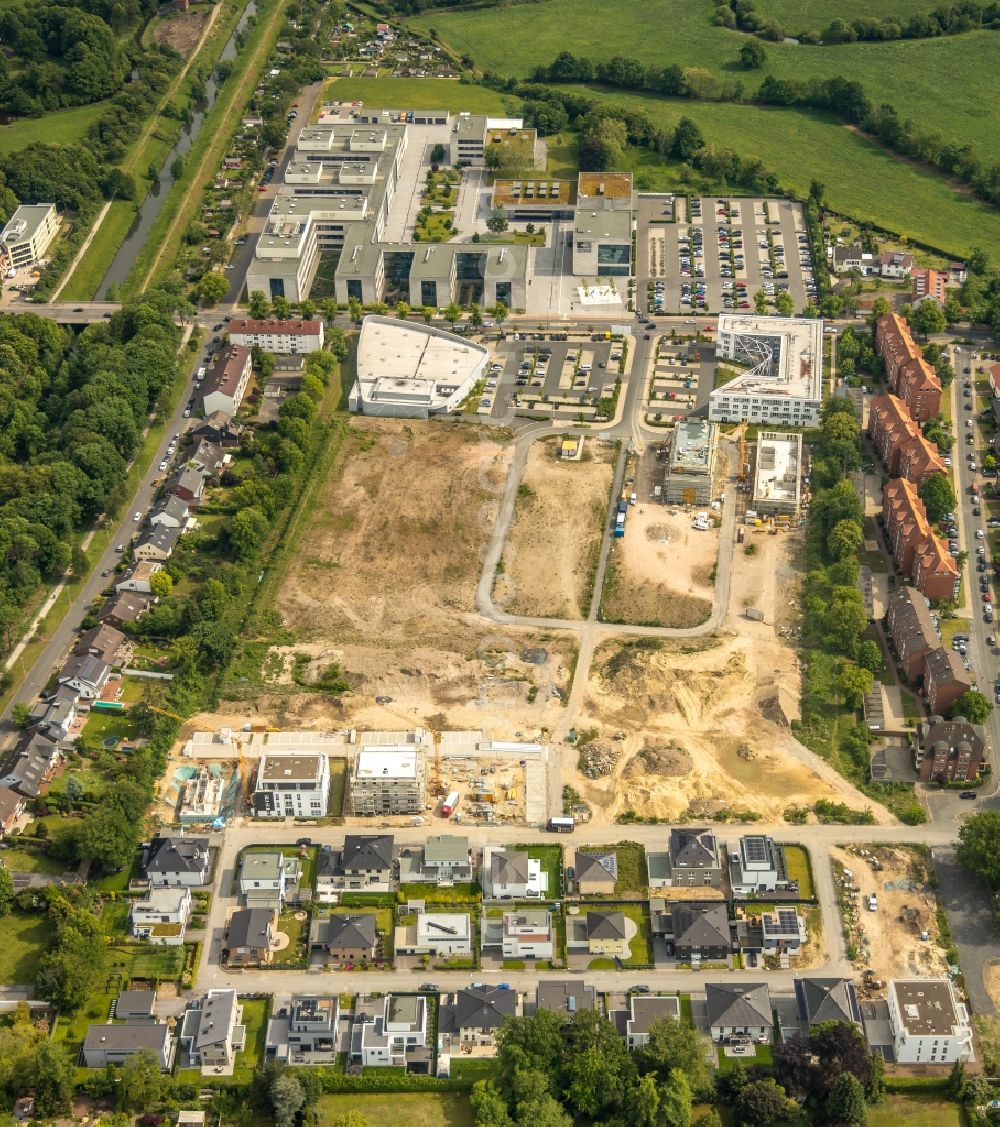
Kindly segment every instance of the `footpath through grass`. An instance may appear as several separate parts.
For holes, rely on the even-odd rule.
[[[275,0],[271,11],[259,15],[234,63],[234,68],[205,119],[200,135],[186,156],[183,174],[171,187],[168,197],[123,287],[128,294],[141,291],[169,272],[179,251],[184,231],[202,204],[200,186],[207,182],[227,151],[247,103],[278,37],[291,0]]]

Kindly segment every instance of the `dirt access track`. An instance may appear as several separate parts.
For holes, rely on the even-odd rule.
[[[586,438],[580,461],[560,459],[560,439],[543,439],[532,444],[519,488],[514,518],[504,546],[503,571],[498,575],[493,594],[495,605],[506,613],[568,619],[586,618],[604,525],[608,518],[610,494],[616,450],[614,444]]]
[[[275,684],[289,686],[294,654],[309,655],[314,669],[303,672],[306,680],[335,660],[354,689],[331,708],[330,697],[304,694],[282,705],[283,722],[366,725],[397,729],[402,721],[436,727],[472,727],[507,733],[553,727],[564,711],[560,698],[569,684],[573,638],[494,628],[475,612],[474,596],[483,554],[514,449],[504,431],[466,424],[356,417],[316,497],[293,561],[278,592],[276,608],[296,643],[274,650],[269,664]],[[377,706],[373,697],[385,695],[393,701]]]

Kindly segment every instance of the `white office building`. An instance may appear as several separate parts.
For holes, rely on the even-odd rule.
[[[777,425],[808,428],[819,425],[822,400],[823,368],[823,322],[818,319],[803,319],[735,314],[719,315],[716,354],[718,363],[740,369],[737,376],[711,392],[709,398],[709,420],[725,423],[748,421],[751,425]]]
[[[8,265],[16,269],[34,264],[43,257],[59,230],[59,220],[55,205],[50,202],[31,205],[19,205],[0,234],[0,246],[7,259]]]
[[[757,441],[752,508],[761,515],[795,517],[799,512],[801,493],[802,461],[802,435],[797,433],[761,432]]]
[[[259,762],[253,799],[253,810],[256,817],[324,817],[328,811],[330,781],[328,757],[324,754],[284,754],[264,753]]]
[[[489,354],[485,347],[431,326],[412,324],[383,316],[369,316],[364,319],[357,352],[357,379],[350,393],[349,409],[368,415],[391,417],[426,418],[451,411],[465,399],[484,372]]]
[[[284,297],[293,303],[307,299],[319,264],[319,256],[316,227],[311,215],[286,214],[270,216],[258,241],[253,259],[248,270],[246,282],[248,294],[259,290],[270,303],[277,297]]]

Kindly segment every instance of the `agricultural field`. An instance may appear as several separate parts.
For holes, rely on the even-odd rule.
[[[869,222],[906,237],[959,254],[976,245],[986,248],[993,259],[1000,258],[1000,213],[973,199],[935,172],[925,172],[900,159],[825,114],[729,104],[697,103],[649,96],[591,91],[596,97],[630,109],[645,109],[658,127],[673,128],[682,115],[696,121],[710,143],[759,156],[777,173],[782,189],[799,198],[806,198],[812,177],[824,182],[828,207],[858,220]],[[673,167],[660,165],[653,154],[641,150],[635,153],[637,184],[652,188],[674,187],[686,190]]]
[[[503,572],[497,576],[494,592],[495,604],[507,613],[574,619],[587,617],[604,524],[607,519],[615,450],[611,443],[587,442],[580,462],[560,460],[558,439],[536,442],[531,446],[519,489],[513,522],[504,545]],[[559,566],[548,566],[558,560]]]
[[[864,0],[756,0],[755,9],[764,21],[776,20],[790,36],[807,29],[823,32],[835,18],[840,18],[848,22],[856,19],[872,16],[872,6]],[[923,0],[894,0],[891,4],[879,9],[879,14],[905,20],[911,15],[929,11]]]
[[[519,99],[479,86],[465,84],[453,79],[387,78],[335,78],[328,82],[318,106],[323,101],[360,101],[369,106],[404,109],[413,108],[465,111],[472,113],[501,115],[517,109]]]

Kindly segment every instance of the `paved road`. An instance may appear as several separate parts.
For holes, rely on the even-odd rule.
[[[14,676],[21,678],[20,686],[10,705],[0,713],[0,751],[8,751],[19,735],[9,719],[13,701],[33,702],[61,663],[76,639],[76,630],[91,604],[107,587],[111,580],[102,576],[101,572],[114,568],[121,558],[115,551],[116,545],[126,543],[135,533],[138,527],[132,518],[135,512],[146,513],[151,506],[156,489],[152,482],[162,475],[157,467],[166,456],[166,450],[173,435],[183,430],[188,423],[183,417],[192,384],[179,398],[178,405],[169,417],[149,468],[140,483],[106,549],[96,561],[88,577],[81,585],[72,603],[51,637],[31,667],[25,670],[22,658],[14,666]],[[206,362],[207,347],[203,347],[190,361],[189,381],[198,366]],[[181,354],[183,362],[193,355],[184,349]]]
[[[954,851],[948,847],[932,850],[934,866],[938,878],[940,900],[946,911],[959,954],[967,991],[973,1010],[981,1014],[993,1014],[995,1009],[984,982],[984,975],[987,968],[997,961],[997,928],[993,917],[989,892],[982,882],[970,874],[957,863]]]

